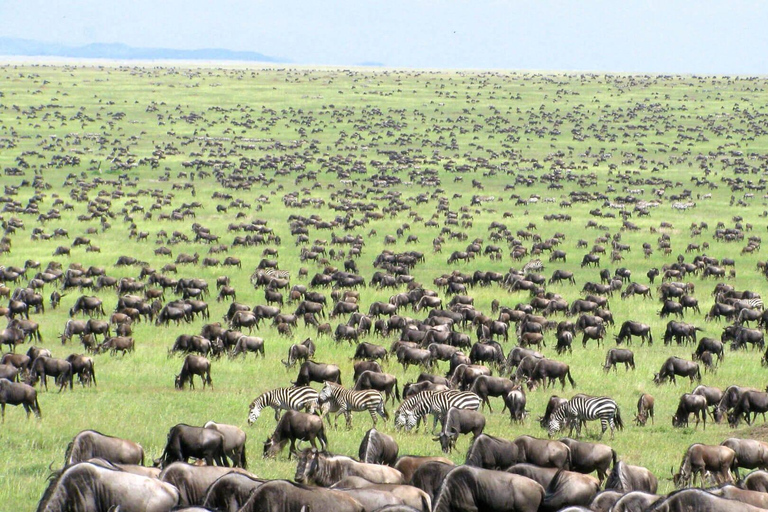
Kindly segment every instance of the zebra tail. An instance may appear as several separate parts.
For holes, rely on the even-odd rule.
[[[615,418],[615,423],[616,427],[620,430],[623,430],[624,426],[623,420],[622,420],[619,407],[617,405],[616,409]]]

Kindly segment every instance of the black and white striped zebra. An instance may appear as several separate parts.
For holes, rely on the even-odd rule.
[[[251,280],[252,284],[260,284],[264,282],[264,281],[268,282],[274,279],[290,279],[290,272],[286,270],[269,269],[256,269],[251,276]]]
[[[446,414],[451,407],[462,409],[479,410],[481,399],[474,393],[466,391],[447,390],[445,391],[425,391],[404,400],[398,408],[395,417],[395,427],[400,428],[405,427],[407,431],[413,429],[427,414],[434,414],[433,432],[436,427],[438,420],[444,421]]]
[[[532,260],[527,263],[523,266],[522,270],[523,276],[531,272],[539,272],[543,270],[544,266],[542,260],[537,258],[537,259]]]
[[[377,421],[376,413],[386,420],[390,417],[385,408],[384,400],[382,396],[378,391],[372,390],[349,390],[336,383],[325,381],[323,389],[319,392],[318,403],[321,407],[327,402],[331,402],[331,410],[338,406],[338,410],[335,417],[335,423],[339,415],[344,414],[348,428],[351,428],[351,412],[356,411],[363,411],[367,410],[370,414],[375,428]]]
[[[302,387],[279,388],[268,391],[256,398],[250,405],[250,410],[248,418],[248,424],[251,425],[259,418],[262,409],[266,407],[272,407],[275,411],[275,420],[279,420],[281,409],[288,410],[300,410],[306,407],[309,402],[318,400],[319,392],[308,386],[300,386]]]
[[[601,424],[601,439],[605,432],[610,426],[612,439],[616,428],[623,429],[623,424],[617,403],[609,397],[593,397],[577,395],[556,409],[550,419],[548,432],[550,437],[561,430],[569,423],[577,429],[577,437],[580,437],[582,422],[600,419]]]

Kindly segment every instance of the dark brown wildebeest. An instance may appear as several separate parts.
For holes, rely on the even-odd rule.
[[[229,466],[224,447],[225,442],[223,434],[215,430],[201,427],[195,427],[184,424],[178,424],[170,429],[167,438],[167,442],[161,457],[154,461],[156,467],[164,468],[174,462],[180,461],[187,462],[191,456],[198,459],[204,459],[207,465],[211,466],[215,463],[221,466]]]
[[[115,336],[105,340],[105,341],[98,346],[98,353],[102,353],[110,350],[111,355],[116,355],[118,351],[122,352],[123,357],[128,352],[133,352],[134,348],[134,341],[132,337],[119,336]]]
[[[480,412],[467,409],[450,408],[446,415],[442,430],[433,440],[440,442],[443,453],[450,453],[453,449],[460,434],[465,434],[472,433],[474,439],[484,431],[486,421],[484,416]]]
[[[618,461],[613,467],[605,485],[606,490],[615,490],[624,493],[635,491],[640,491],[652,494],[656,493],[658,486],[658,480],[654,474],[644,467],[628,465],[622,461]]]
[[[692,510],[704,510],[714,512],[758,512],[765,509],[735,500],[717,496],[707,491],[699,489],[682,489],[677,491],[673,492],[657,501],[646,510],[656,512],[682,512]]]
[[[140,445],[132,441],[105,435],[93,430],[85,430],[78,433],[68,445],[65,454],[65,466],[86,461],[93,458],[99,458],[117,464],[129,464],[144,465],[144,450]]]
[[[15,352],[15,346],[24,343],[24,333],[20,329],[13,327],[9,327],[11,328],[6,328],[0,331],[0,345],[4,344],[8,345],[11,352]]]
[[[78,375],[79,380],[83,388],[86,384],[90,385],[92,383],[97,386],[95,371],[95,365],[92,358],[81,354],[72,354],[65,359],[72,365],[73,374]]]
[[[99,314],[103,316],[105,315],[102,302],[98,297],[92,296],[81,296],[76,301],[69,312],[70,317],[75,316],[78,312],[82,312],[88,315],[94,315]]]
[[[320,449],[325,452],[328,442],[325,433],[322,417],[316,415],[295,411],[287,411],[281,418],[272,434],[264,443],[263,457],[274,457],[282,451],[286,444],[290,442],[289,455],[289,461],[292,455],[298,455],[295,444],[297,440],[302,441],[308,441],[314,449],[317,449],[316,440],[320,441]]]
[[[115,510],[119,508],[127,510],[141,510],[147,512],[166,512],[179,504],[180,493],[175,486],[150,477],[135,474],[120,470],[116,467],[109,468],[104,465],[87,462],[82,462],[65,468],[51,480],[38,505],[38,510],[50,512],[64,512],[68,510]]]
[[[488,405],[490,413],[492,409],[489,399],[490,396],[496,397],[504,397],[518,387],[509,379],[501,377],[495,377],[488,375],[479,375],[474,381],[469,390],[479,396],[482,401],[483,405]]]
[[[241,469],[224,467],[191,465],[181,462],[177,462],[169,465],[163,469],[158,477],[160,481],[169,483],[179,490],[179,504],[186,507],[196,507],[204,502],[209,487],[216,481],[224,475],[237,472],[245,472]]]
[[[667,359],[662,365],[659,372],[654,374],[653,380],[657,385],[664,383],[667,379],[671,379],[672,383],[676,384],[675,376],[689,377],[692,384],[694,380],[701,381],[701,373],[698,364],[673,356]]]
[[[12,366],[21,372],[28,370],[30,363],[31,365],[32,359],[28,356],[23,354],[9,353],[5,353],[0,359],[0,364],[4,365],[8,365]]]
[[[339,342],[346,339],[350,344],[354,341],[357,342],[359,336],[356,327],[350,326],[343,324],[339,324],[336,329],[334,333],[334,341]]]
[[[605,335],[605,328],[604,324],[599,326],[589,326],[584,328],[583,331],[582,346],[586,348],[588,340],[592,339],[597,341],[598,348],[599,347]]]
[[[390,399],[394,405],[395,398],[400,401],[400,394],[397,379],[394,375],[376,372],[366,371],[359,375],[352,390],[363,390],[372,389],[384,393],[385,397],[385,402]]]
[[[376,373],[383,373],[381,366],[378,362],[374,361],[358,361],[353,364],[353,369],[354,371],[352,380],[356,382],[359,377],[362,373],[366,371],[370,371]]]
[[[255,478],[246,474],[234,472],[223,475],[210,485],[206,492],[202,505],[207,510],[215,510],[225,512],[238,512],[248,499],[266,480]]]
[[[402,473],[392,467],[376,464],[370,464],[358,462],[348,457],[337,455],[329,455],[319,452],[315,449],[309,448],[300,452],[294,480],[299,483],[311,483],[323,487],[328,487],[348,476],[358,476],[375,483],[401,484],[405,483]]]
[[[191,389],[194,389],[194,375],[199,375],[203,383],[203,390],[207,384],[213,389],[210,373],[211,363],[207,358],[192,354],[188,354],[185,359],[180,373],[175,376],[175,385],[176,389],[183,390],[187,381]]]
[[[765,493],[768,492],[768,471],[762,470],[757,470],[748,474],[739,485],[745,489],[757,491]]]
[[[570,447],[570,470],[573,471],[587,474],[596,471],[600,484],[605,480],[607,476],[612,463],[615,465],[617,461],[617,453],[609,446],[604,444],[584,442],[568,438],[563,438],[558,441]]]
[[[215,430],[224,436],[224,449],[225,453],[232,462],[233,467],[247,468],[246,449],[246,441],[247,437],[244,431],[238,427],[232,425],[217,423],[209,420],[204,426],[204,428]]]
[[[569,365],[561,362],[544,358],[538,361],[531,373],[528,383],[529,390],[533,390],[541,384],[545,389],[550,385],[554,386],[556,379],[560,381],[563,391],[565,388],[566,377],[574,389],[575,383],[570,373]]]
[[[393,466],[397,460],[399,449],[397,442],[389,435],[379,432],[374,427],[367,431],[362,440],[359,448],[358,455],[361,462],[373,464],[381,464]]]
[[[36,390],[30,385],[23,383],[16,383],[4,378],[0,378],[0,410],[2,414],[2,421],[4,422],[6,404],[17,406],[22,405],[26,412],[28,419],[31,412],[35,413],[36,417],[40,418],[41,414]]]
[[[684,342],[690,341],[697,344],[696,332],[703,330],[690,324],[674,321],[668,321],[663,338],[665,345],[669,345],[672,341],[674,339],[677,344],[680,345]]]
[[[486,510],[528,512],[536,512],[544,498],[545,491],[541,485],[525,477],[504,472],[465,466],[460,466],[455,468],[445,476],[444,483],[435,501],[433,508],[433,512],[449,512],[459,510]]]
[[[663,498],[663,496],[648,493],[641,491],[634,491],[624,494],[616,493],[616,491],[606,491],[599,493],[590,505],[590,508],[595,511],[600,510],[615,512],[629,512],[641,510],[644,511],[649,509],[656,502]],[[617,495],[613,500],[612,508],[596,507],[596,500],[604,493],[613,493]],[[607,500],[604,505],[610,506]]]
[[[358,345],[352,358],[355,360],[375,360],[377,359],[384,360],[388,358],[388,354],[386,348],[381,346],[365,342]]]
[[[404,456],[400,460],[408,462],[414,462],[414,464],[408,464],[409,468],[407,469],[402,465],[396,464],[396,468],[401,468],[409,483],[425,492],[433,502],[441,487],[447,474],[456,467],[454,463],[448,459],[435,457],[426,457]]]
[[[768,392],[752,391],[749,390],[742,393],[732,412],[728,416],[729,423],[733,428],[737,427],[742,415],[749,426],[756,418],[758,413],[762,414],[765,422],[765,413],[768,412]],[[754,414],[750,419],[750,413]]]
[[[315,345],[311,339],[312,338],[307,338],[299,344],[293,344],[289,349],[288,357],[287,361],[282,361],[286,367],[293,367],[297,361],[306,361],[315,354]]]
[[[533,350],[520,347],[515,347],[507,354],[506,369],[509,372],[518,367],[522,360],[529,356],[535,358],[540,359],[544,357],[543,354]]]
[[[768,443],[759,440],[735,438],[729,438],[722,442],[720,446],[725,446],[732,449],[736,454],[736,466],[733,470],[735,479],[740,479],[739,472],[739,468],[752,469],[768,469]]]
[[[48,390],[47,381],[47,377],[54,377],[55,382],[60,385],[59,391],[61,392],[66,386],[68,382],[70,389],[73,389],[73,376],[72,365],[68,362],[62,359],[58,359],[47,356],[39,356],[31,362],[28,378],[28,384],[34,385],[41,379],[46,391]]]
[[[619,333],[615,338],[616,343],[619,344],[626,342],[627,346],[631,344],[633,336],[639,336],[641,339],[641,346],[647,342],[650,347],[653,343],[653,339],[651,329],[649,325],[642,323],[628,320],[622,323]]]
[[[260,485],[251,495],[246,503],[240,508],[238,512],[256,512],[278,510],[298,511],[310,504],[313,509],[340,512],[364,512],[365,508],[356,500],[340,491],[315,487],[309,487],[284,480],[273,480]]]
[[[638,399],[637,408],[637,414],[635,418],[636,423],[640,426],[645,426],[645,425],[649,416],[650,417],[653,425],[654,419],[654,397],[644,392]]]
[[[510,418],[512,422],[522,422],[525,418],[527,414],[525,407],[527,402],[525,393],[523,387],[514,389],[504,396],[504,401],[505,405],[502,414],[504,409],[508,409],[510,413]]]
[[[632,351],[627,349],[623,349],[611,348],[607,353],[603,369],[607,373],[612,367],[614,371],[617,371],[616,365],[619,363],[624,363],[627,371],[631,368],[633,371],[635,368],[634,355]]]
[[[590,504],[599,490],[599,482],[595,477],[575,472],[553,468],[544,468],[524,463],[515,465],[507,469],[507,472],[528,478],[536,482],[545,488],[545,496],[538,510],[547,511],[570,510],[570,507],[578,507]]]
[[[699,475],[701,486],[705,481],[704,475],[706,470],[713,475],[718,484],[733,483],[731,471],[736,469],[736,452],[726,446],[715,446],[695,443],[688,448],[682,460],[678,473],[673,475],[673,482],[678,487],[696,485],[696,476]]]
[[[417,348],[412,348],[407,346],[403,346],[397,349],[397,355],[398,361],[403,367],[404,371],[406,371],[410,365],[417,365],[422,367],[427,370],[431,369],[433,365],[432,355],[429,350]]]
[[[247,336],[243,335],[238,338],[232,350],[228,356],[233,359],[242,353],[244,359],[248,352],[253,352],[257,357],[260,353],[263,359],[265,356],[265,351],[263,338],[252,336]]]
[[[703,428],[706,429],[707,401],[704,396],[685,393],[680,397],[678,407],[672,418],[672,423],[674,427],[688,427],[689,416],[692,412],[696,421],[696,429],[699,425],[700,417],[704,424]]]
[[[19,369],[14,366],[10,364],[0,364],[0,379],[6,379],[12,382],[19,382]]]
[[[393,498],[401,503],[399,503],[374,509],[383,512],[413,512],[417,511],[424,512],[430,511],[432,507],[431,501],[431,497],[424,491],[411,485],[381,484],[373,484],[362,478],[354,476],[350,476],[341,480],[330,488],[341,490],[346,493],[353,491],[357,492],[374,491],[379,495],[373,494],[377,502],[379,496],[389,496],[388,500]],[[360,500],[361,494],[352,494],[354,498]],[[366,506],[366,510],[371,510],[372,506]]]
[[[333,364],[319,363],[312,361],[306,361],[301,366],[296,381],[292,384],[297,387],[309,385],[310,382],[317,382],[322,383],[326,381],[342,384],[341,379],[341,372],[338,366]]]

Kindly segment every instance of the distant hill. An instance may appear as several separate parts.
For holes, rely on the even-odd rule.
[[[49,57],[94,58],[122,60],[206,60],[213,61],[220,60],[251,61],[277,63],[285,63],[289,61],[255,52],[212,48],[189,50],[162,48],[139,48],[117,43],[97,43],[76,47],[30,40],[0,37],[0,55],[15,56]]]

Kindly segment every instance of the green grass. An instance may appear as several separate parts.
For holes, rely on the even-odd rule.
[[[26,259],[105,266],[109,275],[138,277],[139,268],[113,267],[119,255],[132,255],[158,269],[171,260],[154,256],[156,232],[178,230],[192,237],[192,221],[207,227],[227,245],[240,233],[227,233],[228,224],[264,218],[281,238],[279,266],[292,272],[292,285],[309,283],[296,277],[301,266],[309,267],[310,277],[322,267],[302,263],[289,227],[290,215],[317,215],[327,222],[347,214],[337,207],[346,202],[378,203],[378,211],[395,203],[383,195],[396,192],[404,207],[359,229],[367,244],[357,266],[369,280],[375,256],[383,249],[424,251],[427,260],[411,272],[423,286],[435,289],[434,278],[455,268],[470,273],[476,269],[504,272],[523,263],[511,261],[507,248],[501,263],[479,258],[467,265],[447,266],[447,257],[477,236],[489,244],[489,224],[503,221],[513,234],[533,221],[543,240],[563,231],[568,263],[546,265],[547,277],[555,267],[575,271],[578,285],[548,286],[571,302],[587,280],[598,281],[598,270],[578,268],[585,250],[575,248],[579,238],[591,243],[604,232],[584,227],[592,218],[617,234],[622,220],[592,217],[591,208],[613,211],[598,201],[561,210],[557,204],[575,190],[605,194],[612,201],[630,189],[645,189],[640,199],[652,201],[654,189],[666,188],[663,201],[650,217],[632,217],[641,230],[621,232],[623,242],[633,247],[620,264],[632,270],[634,280],[646,284],[645,271],[672,261],[690,243],[710,242],[709,256],[737,258],[735,286],[767,295],[765,280],[754,268],[761,254],[739,255],[744,243],[719,244],[711,238],[718,220],[731,227],[737,214],[761,237],[765,230],[763,190],[756,190],[745,206],[730,205],[731,194],[740,200],[748,190],[728,189],[737,167],[754,185],[764,178],[767,139],[758,128],[766,111],[765,80],[718,77],[691,77],[295,69],[7,66],[0,67],[0,168],[18,167],[20,157],[29,165],[24,177],[0,176],[3,186],[23,185],[12,198],[24,208],[36,191],[30,185],[37,170],[49,187],[41,191],[40,213],[50,211],[57,196],[75,208],[42,225],[34,213],[1,213],[22,219],[26,228],[11,235],[12,253],[0,256],[0,264],[22,266]],[[291,343],[312,335],[319,347],[315,360],[340,364],[346,385],[351,383],[351,350],[300,326],[288,340],[266,326],[257,333],[266,339],[267,359],[213,361],[214,390],[175,392],[172,384],[182,359],[166,355],[177,334],[199,332],[202,320],[190,325],[162,327],[141,323],[135,327],[136,351],[124,357],[95,356],[99,387],[39,393],[44,419],[26,421],[22,410],[8,407],[0,438],[4,455],[0,478],[0,509],[32,509],[45,487],[49,467],[60,468],[67,443],[80,430],[89,428],[140,442],[151,459],[160,455],[169,428],[179,422],[200,425],[211,419],[245,427],[249,403],[262,392],[296,379],[281,363]],[[693,347],[663,347],[659,302],[636,298],[623,301],[616,294],[610,302],[617,324],[631,318],[653,325],[654,347],[633,346],[638,369],[604,374],[601,366],[616,329],[610,329],[606,348],[575,344],[573,355],[555,356],[553,335],[547,335],[546,355],[569,363],[579,392],[614,396],[628,427],[609,442],[628,463],[647,466],[661,479],[661,491],[671,490],[669,467],[677,468],[686,447],[693,442],[717,443],[734,434],[726,425],[708,425],[706,431],[670,427],[679,395],[692,389],[688,381],[657,387],[650,380],[668,355],[690,358]],[[262,174],[275,183],[225,192],[252,205],[236,220],[237,209],[217,214],[215,205],[231,202],[211,197],[223,187],[212,178],[195,177],[196,197],[171,185],[185,183],[183,162],[198,159],[216,162],[204,171],[229,175],[242,164],[253,177]],[[264,303],[263,290],[254,290],[247,279],[261,258],[262,247],[232,248],[225,254],[243,259],[243,269],[179,267],[179,277],[203,277],[213,286],[218,275],[230,274],[240,303]],[[88,211],[88,201],[76,201],[71,195],[85,191],[89,201],[104,193],[112,202],[111,230],[89,235],[100,254],[73,247],[71,258],[52,257],[53,250],[100,224],[76,220]],[[704,383],[723,387],[734,383],[762,388],[765,380],[758,352],[730,352],[716,374],[704,374]],[[531,417],[522,425],[511,425],[497,398],[485,432],[509,438],[524,434],[545,437],[535,420],[552,392],[570,397],[571,388],[537,391],[527,395]],[[292,477],[295,466],[285,456],[264,462],[260,445],[275,426],[268,412],[247,431],[250,469],[263,478]],[[57,341],[78,291],[69,291],[59,310],[32,317],[40,323],[45,345],[61,358],[82,348]],[[331,452],[354,455],[370,421],[366,415],[353,415],[354,429],[328,432]],[[171,201],[146,220],[141,211],[131,214],[138,230],[151,233],[147,243],[128,239],[130,221],[122,211],[131,200],[148,211],[155,200],[147,191],[170,194]],[[509,306],[528,301],[528,295],[491,287],[470,290],[477,308],[488,312],[494,298]],[[402,453],[439,454],[439,445],[423,433],[395,433]],[[640,429],[632,424],[637,398],[644,391],[656,396],[656,423]],[[437,212],[438,197],[446,197],[450,210],[468,215],[473,227],[445,226],[445,213],[437,213],[438,229],[423,225]],[[672,254],[666,257],[658,249],[646,260],[640,247],[647,241],[655,248],[659,234],[650,231],[664,221],[671,222]],[[181,222],[158,221],[158,216],[195,199],[203,204],[195,219]],[[420,243],[385,246],[383,238],[407,222]],[[326,201],[322,208],[284,208],[282,198],[292,192]],[[443,227],[468,233],[469,241],[446,240],[440,254],[433,254],[431,243]],[[703,312],[711,307],[714,282],[692,277]],[[690,188],[697,207],[686,212],[672,211],[670,197]],[[39,226],[47,234],[59,227],[69,230],[70,239],[31,241],[31,231]],[[369,288],[362,291],[361,311],[396,292]],[[397,375],[401,387],[419,374],[390,361],[384,369]],[[558,191],[539,178],[554,171],[572,177]],[[399,177],[402,184],[376,189],[370,178],[376,173]],[[725,324],[704,322],[701,315],[685,316],[717,338]],[[208,245],[179,243],[172,252],[207,255]],[[155,170],[140,162],[159,147],[167,153]],[[80,157],[80,165],[55,168],[53,155]],[[228,305],[210,299],[212,322],[220,319]],[[469,206],[474,192],[497,198],[479,208]],[[691,239],[689,225],[707,220],[711,229]],[[562,212],[573,216],[569,223],[543,221],[545,215]],[[451,458],[461,463],[470,440],[462,438]],[[113,291],[97,293],[111,311],[118,300]],[[715,189],[696,187],[691,178],[705,179],[705,165]],[[440,186],[418,184],[427,172],[439,175]],[[296,183],[297,167],[318,177]],[[312,230],[309,238],[330,240],[331,232]],[[515,199],[536,196],[542,200],[517,207]],[[99,186],[87,191],[67,174]],[[471,179],[482,181],[484,191],[472,191]],[[367,340],[388,345],[395,337]],[[123,171],[131,181],[116,184]],[[515,179],[536,178],[530,186]],[[394,434],[391,422],[379,428]],[[123,170],[117,164],[139,164]],[[168,170],[170,181],[158,179]]]

